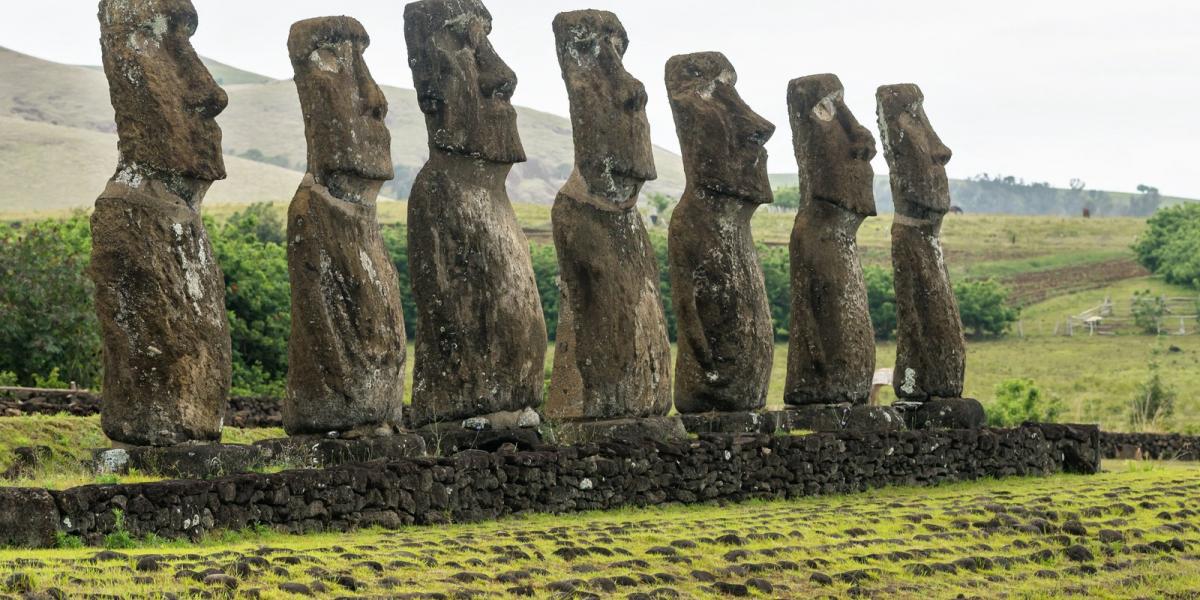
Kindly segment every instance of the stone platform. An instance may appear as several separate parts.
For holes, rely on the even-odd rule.
[[[779,412],[779,429],[783,431],[809,431],[822,432],[845,431],[883,432],[892,431],[903,431],[907,428],[901,414],[891,406],[852,405],[847,403],[820,404],[797,406],[788,406]]]
[[[345,439],[325,436],[298,436],[260,441],[252,445],[220,444],[192,444],[163,447],[120,447],[93,451],[95,470],[100,473],[128,473],[132,468],[142,473],[182,479],[204,479],[249,472],[271,466],[290,468],[325,468],[344,464],[377,461],[389,461],[425,455],[426,447],[424,439],[416,434],[405,432],[384,436]]]
[[[687,432],[694,434],[707,433],[753,433],[770,434],[774,433],[779,429],[780,421],[780,411],[761,410],[763,411],[713,412],[679,415]]]
[[[1029,425],[1011,429],[934,430],[878,433],[836,432],[800,436],[709,434],[675,443],[655,441],[539,447],[532,451],[464,452],[444,458],[417,458],[272,473],[250,473],[209,480],[85,486],[64,490],[0,488],[0,545],[51,547],[59,534],[77,536],[87,544],[102,544],[106,535],[120,529],[135,537],[153,534],[170,539],[197,539],[215,530],[235,530],[258,525],[290,532],[345,531],[360,527],[473,522],[532,512],[553,513],[763,498],[774,499],[862,491],[889,485],[930,485],[988,477],[1049,475],[1056,472],[1096,473],[1100,465],[1099,431],[1095,426]],[[113,520],[114,509],[124,511],[123,523]]]
[[[553,431],[558,444],[576,444],[617,440],[628,441],[641,441],[646,439],[669,442],[682,440],[688,438],[688,432],[679,416],[657,416],[651,417],[604,420],[559,421]]]
[[[935,398],[922,402],[909,402],[899,401],[892,404],[904,419],[910,429],[973,429],[982,427],[987,424],[986,414],[981,404],[977,400],[970,398]]]

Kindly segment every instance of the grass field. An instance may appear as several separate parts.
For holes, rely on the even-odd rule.
[[[482,524],[290,537],[263,530],[218,534],[199,543],[134,542],[118,535],[109,540],[117,550],[67,549],[44,551],[0,551],[0,584],[12,592],[58,590],[68,595],[178,596],[290,598],[301,592],[320,597],[459,598],[525,596],[537,598],[687,598],[741,595],[777,598],[832,597],[919,598],[989,597],[1190,598],[1200,586],[1200,531],[1193,520],[1200,508],[1200,466],[1159,463],[1110,463],[1111,471],[1099,475],[981,481],[930,488],[893,488],[852,495],[720,506],[673,506],[556,517],[529,516]]]

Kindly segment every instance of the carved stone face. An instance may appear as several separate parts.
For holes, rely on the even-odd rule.
[[[875,142],[870,132],[857,121],[844,102],[844,88],[836,75],[822,74],[795,79],[788,84],[789,119],[793,133],[793,142],[800,175],[801,198],[823,200],[865,217],[876,215],[873,188],[874,174],[870,162],[876,154]]]
[[[903,213],[913,208],[944,214],[950,209],[950,195],[945,167],[952,155],[951,150],[944,145],[932,128],[923,109],[923,93],[915,84],[899,84],[880,87],[877,92],[878,118],[885,156],[890,169],[894,199],[898,211]]]
[[[645,111],[647,96],[644,85],[625,70],[622,60],[628,45],[628,37],[622,24],[614,13],[592,10],[559,13],[553,22],[558,58],[570,99],[576,166],[592,194],[608,200],[614,207],[626,209],[634,206],[643,183],[656,177],[649,126]]]
[[[671,57],[666,66],[666,83],[682,151],[685,170],[690,186],[760,204],[773,202],[773,196],[767,170],[766,142],[772,137],[776,127],[748,107],[735,90],[736,72],[725,56],[714,51]]]
[[[516,113],[510,101],[517,83],[516,76],[497,54],[488,39],[492,22],[491,15],[479,0],[423,0],[407,4],[405,12],[405,37],[420,109],[425,114],[430,146],[447,152],[499,163],[519,163],[526,159],[516,125]]]
[[[189,41],[197,26],[197,14],[189,0],[101,0],[99,7],[103,61],[117,124],[122,168],[140,168],[192,179],[211,181],[224,179],[226,175],[221,150],[221,131],[214,118],[227,107],[227,96],[210,75]]]
[[[390,134],[384,121],[388,110],[386,98],[372,77],[362,53],[370,44],[369,36],[359,22],[349,17],[327,17],[300,21],[292,26],[288,46],[304,116],[308,150],[308,170],[320,180],[338,173],[369,180],[384,181],[393,177],[390,149]]]

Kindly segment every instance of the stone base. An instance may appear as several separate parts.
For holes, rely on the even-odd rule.
[[[162,447],[125,447],[97,450],[93,453],[95,470],[100,473],[128,473],[132,468],[142,473],[180,479],[206,479],[248,472],[268,466],[276,466],[290,469],[331,467],[335,465],[424,456],[426,445],[421,436],[407,431],[384,436],[342,439],[319,436],[299,436],[261,441],[252,445],[196,444]]]
[[[182,479],[205,479],[248,472],[265,465],[263,453],[253,446],[203,443],[160,447],[126,446],[94,451],[95,468],[98,473],[126,473],[133,469],[145,474]]]
[[[680,418],[686,431],[693,434],[704,433],[739,433],[772,434],[779,428],[779,411],[764,411],[713,412],[694,414],[681,414]]]
[[[447,456],[466,450],[475,450],[494,451],[509,443],[520,450],[530,450],[541,444],[541,435],[538,427],[471,428],[473,421],[469,419],[460,423],[442,423],[426,425],[416,432],[424,439],[429,454]]]
[[[977,400],[969,398],[932,398],[924,402],[908,402],[898,401],[892,405],[900,412],[911,429],[979,429],[987,424],[986,414],[982,406]]]
[[[557,443],[562,445],[597,442],[626,440],[639,442],[648,439],[659,441],[673,441],[686,439],[688,435],[680,416],[675,415],[650,417],[603,420],[566,421],[557,423],[554,431]]]
[[[60,521],[56,502],[49,491],[42,489],[20,488],[0,488],[0,547],[50,548],[55,546]]]
[[[258,442],[253,446],[262,452],[266,463],[293,468],[323,468],[342,464],[378,461],[392,461],[403,458],[425,456],[426,444],[422,436],[412,432],[400,432],[388,435],[345,439],[331,438],[324,436],[295,436]]]
[[[900,413],[892,407],[884,406],[852,405],[847,403],[789,406],[780,412],[778,429],[782,431],[796,431],[803,430],[820,432],[841,431],[858,431],[871,432],[902,431],[906,429],[905,422]]]

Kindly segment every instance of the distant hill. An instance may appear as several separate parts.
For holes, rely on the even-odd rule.
[[[7,118],[0,132],[0,212],[18,212],[37,206],[47,210],[89,206],[115,165],[115,128],[105,75],[96,67],[63,65],[0,48],[0,118]],[[227,197],[248,201],[277,199],[275,188],[283,175],[291,176],[289,198],[305,168],[306,151],[299,101],[293,84],[246,71],[205,58],[215,78],[222,82],[230,98],[229,108],[218,118],[223,130],[225,152],[231,156],[229,179],[213,187],[210,203]],[[515,167],[509,181],[510,196],[517,202],[549,204],[570,172],[574,157],[569,119],[518,106],[519,126],[529,161]],[[426,137],[423,115],[418,111],[414,90],[384,87],[390,105],[388,123],[392,136],[392,154],[397,177],[383,192],[390,197],[405,197],[413,177],[427,158]],[[659,179],[646,186],[646,191],[678,196],[685,185],[680,156],[656,147],[655,152]],[[54,182],[39,200],[30,200],[27,187],[7,185],[4,181]],[[21,120],[47,126],[38,128],[7,127],[8,120]],[[232,156],[264,167],[260,170],[238,165]],[[87,140],[75,148],[66,140]],[[263,176],[265,183],[245,179]],[[70,152],[49,150],[70,147]]]
[[[1012,178],[975,178],[970,180],[950,179],[951,197],[954,205],[969,213],[1028,215],[1080,216],[1086,206],[1093,216],[1147,216],[1160,206],[1197,201],[1192,199],[1164,196],[1154,198],[1139,194],[1096,190],[1056,188],[1042,183],[1028,183]],[[889,180],[886,175],[875,175],[874,190],[877,210],[882,213],[893,212],[894,208]],[[780,190],[798,187],[798,174],[779,173],[770,175],[772,185],[777,191],[777,196],[784,197]]]
[[[27,214],[91,206],[115,170],[117,152],[114,134],[29,121],[10,117],[0,117],[0,213]],[[289,201],[299,183],[298,173],[275,166],[235,157],[225,157],[229,180],[214,183],[205,201],[212,204],[240,204],[261,201]]]

